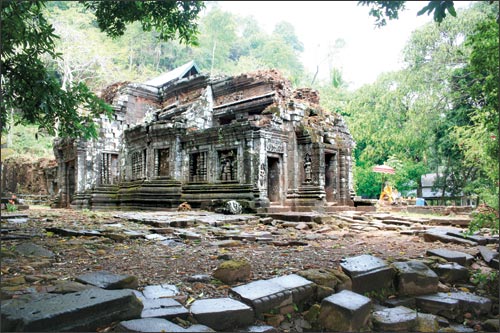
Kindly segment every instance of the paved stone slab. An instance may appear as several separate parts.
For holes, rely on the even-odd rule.
[[[29,242],[27,243],[22,243],[18,245],[15,247],[15,251],[21,254],[26,256],[45,257],[51,258],[54,257],[54,253],[51,251],[41,246]]]
[[[469,272],[467,268],[455,262],[450,262],[452,263],[439,264],[434,267],[434,272],[438,275],[440,280],[445,283],[462,282],[467,282],[469,278]]]
[[[247,284],[231,288],[229,292],[241,299],[245,303],[252,306],[257,316],[265,312],[269,312],[273,309],[284,307],[293,303],[292,293],[283,287],[275,283],[268,280],[259,280]]]
[[[1,331],[33,331],[37,332],[44,331],[56,332],[69,331],[94,331],[99,327],[115,321],[121,321],[140,317],[143,306],[131,290],[108,290],[92,288],[79,292],[61,295],[55,294],[47,294],[26,303],[22,303],[14,301],[2,304],[1,313]]]
[[[396,270],[396,282],[398,293],[401,295],[407,295],[407,296],[428,294],[437,292],[439,279],[436,273],[434,272],[423,263],[415,260],[404,262],[397,262],[393,263],[393,266]]]
[[[370,315],[372,304],[371,300],[366,297],[348,290],[344,290],[322,300],[320,309],[319,318],[320,325],[326,330],[337,331],[359,331],[364,328],[366,328]]]
[[[237,300],[229,298],[219,298],[215,299],[204,299],[195,301],[190,308],[190,312],[199,323],[206,325],[216,330],[225,330],[243,326],[250,325],[254,320],[254,314],[251,307]]]
[[[146,286],[143,291],[144,297],[150,299],[166,298],[171,297],[178,296],[179,292],[178,288],[174,285],[166,284],[159,284],[161,285],[156,285]]]
[[[463,252],[450,250],[441,248],[437,249],[431,249],[426,251],[426,255],[431,256],[437,256],[443,258],[448,261],[451,262],[455,262],[463,266],[468,266],[472,263],[474,258],[469,254]]]
[[[149,318],[154,317],[168,319],[173,319],[177,317],[182,319],[186,319],[189,313],[189,311],[177,301],[171,298],[149,299],[146,298],[142,300],[144,307],[140,317],[145,318]]]
[[[462,314],[461,313],[458,300],[440,296],[441,295],[433,294],[431,295],[424,295],[416,297],[416,304],[419,312],[423,312],[428,313],[439,315],[451,320],[460,320]]]
[[[308,280],[303,277],[296,274],[289,274],[291,275],[282,276],[270,279],[269,281],[277,284],[288,290],[292,293],[293,301],[296,305],[302,305],[307,302],[312,300],[314,298],[315,288],[315,284],[311,281]]]
[[[359,256],[353,257],[342,260],[341,264],[342,270],[352,279],[352,291],[359,293],[363,293],[375,290],[379,291],[383,289],[391,289],[393,284],[394,269],[390,268],[384,260],[370,255],[361,255]]]
[[[137,277],[129,275],[115,274],[111,272],[105,271],[97,271],[75,277],[75,281],[86,284],[88,284],[102,288],[111,290],[114,289],[136,289],[138,286],[138,281]]]
[[[115,329],[115,331],[120,332],[185,332],[184,328],[169,321],[165,319],[157,318],[148,318],[144,319],[136,319],[125,321],[120,322]]]
[[[383,309],[385,310],[374,311],[372,314],[372,320],[373,326],[376,331],[391,332],[401,332],[399,331],[408,332],[413,331],[416,324],[416,317],[417,319],[416,311],[402,306],[396,306],[398,307]]]

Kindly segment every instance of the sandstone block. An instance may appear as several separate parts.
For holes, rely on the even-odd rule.
[[[366,327],[370,316],[370,312],[372,304],[370,299],[366,297],[348,290],[344,290],[326,298],[321,302],[321,307],[319,317],[319,323],[325,330],[338,331],[358,331]]]

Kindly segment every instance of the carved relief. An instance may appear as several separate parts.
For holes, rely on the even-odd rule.
[[[306,153],[304,159],[304,182],[307,183],[311,183],[312,181],[312,162],[311,155],[308,153]]]
[[[264,164],[262,163],[260,164],[259,173],[259,178],[260,186],[263,187],[264,187],[266,178],[266,169]]]
[[[225,181],[232,181],[237,180],[237,165],[236,150],[229,150],[220,152],[219,158],[220,168],[220,180]]]
[[[284,146],[282,141],[281,140],[273,139],[267,139],[266,146],[267,151],[272,152],[279,153],[283,153],[284,151]]]

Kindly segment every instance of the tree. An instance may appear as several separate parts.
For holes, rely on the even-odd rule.
[[[63,86],[60,73],[47,67],[42,57],[62,58],[55,50],[56,41],[58,37],[54,32],[54,28],[46,19],[43,12],[45,1],[1,1],[0,5],[1,13],[1,37],[2,43],[1,60],[2,103],[0,110],[1,131],[5,133],[8,129],[8,115],[13,112],[15,122],[25,124],[37,124],[40,129],[54,136],[57,128],[60,136],[77,137],[95,137],[97,133],[93,118],[103,113],[110,115],[112,109],[98,98],[83,82],[70,86]],[[202,2],[168,1],[146,2],[102,1],[83,2],[85,7],[95,14],[99,27],[111,37],[120,36],[126,29],[126,24],[139,21],[145,30],[157,29],[160,38],[167,40],[177,36],[183,43],[195,43],[197,28],[195,18],[204,6]]]
[[[404,10],[406,1],[358,1],[358,5],[369,6],[370,7],[369,15],[376,18],[375,26],[380,27],[387,25],[387,19],[391,20],[399,18],[398,14],[400,10]],[[454,1],[448,0],[443,1],[431,1],[418,12],[417,15],[422,15],[426,13],[429,15],[433,13],[434,22],[441,23],[447,15],[446,12],[455,17],[456,13],[454,6]]]

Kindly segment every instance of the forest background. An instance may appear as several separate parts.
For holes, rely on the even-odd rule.
[[[441,193],[475,195],[483,202],[498,209],[499,185],[498,112],[498,41],[499,37],[498,2],[475,1],[468,9],[458,10],[456,17],[446,16],[440,24],[432,22],[415,31],[402,51],[405,66],[401,70],[384,73],[373,83],[351,91],[334,59],[344,48],[344,40],[338,39],[329,54],[329,74],[327,79],[321,79],[305,69],[299,57],[305,48],[297,36],[293,25],[287,22],[278,22],[271,33],[264,32],[253,17],[240,16],[224,11],[214,2],[199,19],[198,45],[187,46],[176,40],[165,42],[158,39],[158,31],[145,32],[139,23],[130,24],[123,35],[112,39],[100,30],[94,16],[77,2],[49,1],[43,12],[59,37],[56,42],[59,58],[47,56],[45,60],[49,68],[57,74],[63,86],[71,87],[83,82],[93,91],[97,92],[111,84],[119,82],[141,82],[173,69],[193,59],[202,71],[214,75],[231,75],[263,69],[276,68],[296,87],[312,87],[320,92],[321,104],[325,109],[343,115],[357,144],[354,152],[355,166],[354,174],[357,195],[375,199],[380,193],[382,176],[372,172],[372,166],[385,163],[397,169],[389,180],[404,194],[416,189],[418,194],[421,187],[420,179],[423,174],[438,172],[436,187]],[[2,151],[2,159],[9,156],[52,157],[52,136],[36,127],[18,124],[1,137],[9,148]],[[8,122],[15,123],[13,113]]]

